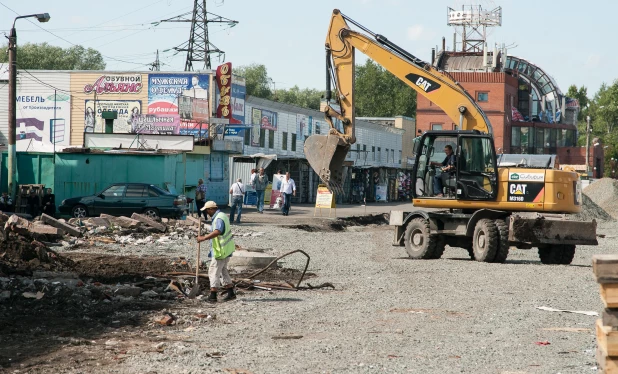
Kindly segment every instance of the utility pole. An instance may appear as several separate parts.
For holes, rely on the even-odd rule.
[[[589,115],[586,118],[587,123],[586,130],[586,171],[587,175],[588,175],[590,171],[589,158],[590,133],[591,129],[590,122],[591,119]]]
[[[16,85],[17,79],[16,54],[16,47],[17,37],[15,28],[13,27],[10,31],[8,41],[9,77],[9,101],[8,105],[9,113],[8,142],[8,191],[9,195],[16,199],[15,193],[16,189],[15,183],[16,179],[16,105],[17,89]]]
[[[160,63],[159,56],[159,52],[157,49],[156,54],[156,58],[155,60],[151,65],[150,71],[160,71]]]
[[[191,28],[189,40],[181,45],[173,49],[179,52],[187,52],[187,58],[185,64],[185,71],[193,71],[197,63],[203,63],[203,69],[207,70],[211,70],[211,64],[210,55],[213,54],[223,55],[225,53],[209,41],[208,27],[208,23],[225,23],[232,27],[239,23],[238,22],[207,12],[206,7],[206,0],[194,0],[194,7],[192,12],[188,12],[181,15],[160,21],[161,22],[191,22]],[[208,20],[208,15],[214,16]],[[187,18],[190,14],[192,18]]]

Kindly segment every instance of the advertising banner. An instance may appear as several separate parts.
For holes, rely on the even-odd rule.
[[[203,136],[207,135],[208,126],[207,121],[208,117],[208,100],[209,78],[209,74],[164,74],[154,73],[149,75],[148,82],[148,114],[176,114],[180,115],[179,106],[183,105],[182,115],[182,119],[180,127],[180,134],[185,135]],[[192,106],[189,112],[188,105]],[[192,99],[185,99],[181,97],[187,97]]]
[[[306,136],[304,137],[308,137],[312,135],[313,135],[313,119],[310,115],[308,119],[308,124]]]
[[[236,84],[232,84],[232,109],[233,119],[237,120],[230,123],[245,123],[245,107],[246,87],[241,85]]]
[[[277,113],[262,109],[261,111],[260,126],[261,128],[276,131],[277,129]]]
[[[251,145],[254,146],[259,146],[260,130],[261,118],[262,112],[260,109],[254,108],[252,110],[252,118],[251,141]]]
[[[296,119],[296,131],[298,138],[300,141],[304,140],[304,136],[307,126],[308,121],[308,117],[305,115],[301,114],[297,114]]]
[[[17,112],[16,125],[16,143],[35,141],[47,144],[53,144],[55,133],[55,144],[62,145],[69,145],[70,139],[70,131],[69,127],[71,110],[70,99],[70,95],[59,92],[54,93],[54,89],[42,85],[33,87],[29,84],[25,89],[23,83],[19,88],[16,99]]]
[[[141,100],[85,100],[85,123],[84,132],[95,132],[99,133],[104,132],[104,128],[105,122],[102,118],[102,111],[114,111],[118,112],[117,119],[114,120],[113,129],[114,133],[132,133],[132,123],[134,119],[141,115]]]
[[[225,137],[229,136],[244,137],[244,132],[247,128],[247,126],[243,125],[227,125],[225,129]]]
[[[216,68],[216,79],[219,92],[220,96],[218,105],[217,110],[217,117],[230,119],[232,118],[231,93],[232,70],[232,66],[231,62],[223,64]]]
[[[94,92],[98,95],[105,94],[135,94],[141,92],[143,84],[141,74],[124,74],[120,75],[101,75],[94,83],[85,85],[84,88],[84,93],[89,94]]]
[[[176,135],[180,134],[180,116],[176,114],[158,114],[154,115],[140,115],[132,119],[132,132],[142,134],[153,134]]]

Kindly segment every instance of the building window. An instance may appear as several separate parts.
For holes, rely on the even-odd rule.
[[[515,147],[519,147],[521,144],[521,128],[519,127],[512,127],[511,142],[511,146]]]
[[[320,123],[316,121],[315,124],[315,134],[320,134]]]
[[[453,124],[453,130],[457,131],[458,129],[459,131],[459,126],[455,124]]]
[[[402,152],[403,151],[399,150],[399,154],[398,163],[401,164],[402,162]]]
[[[265,147],[265,129],[260,129],[259,144],[260,147]]]
[[[395,163],[394,155],[394,151],[395,150],[391,149],[391,162],[394,163]]]
[[[367,159],[367,147],[368,146],[364,145],[362,147],[363,152],[362,157],[365,162]]]
[[[356,144],[356,158],[357,160],[360,159],[360,144]]]
[[[375,161],[375,146],[372,146],[372,155],[371,160],[374,161]]]
[[[296,134],[292,134],[292,138],[291,151],[295,152],[296,150],[296,142],[297,136]]]
[[[274,148],[274,134],[275,134],[274,130],[269,130],[269,148],[272,149]]]
[[[435,131],[439,131],[442,130],[443,124],[439,123],[433,123],[435,124],[431,124],[431,129]]]
[[[389,154],[390,156],[389,149],[387,148],[385,149],[386,157],[386,163],[389,163]]]
[[[250,129],[244,129],[244,145],[248,146],[250,145],[250,141],[251,131]]]
[[[287,150],[288,133],[287,132],[283,132],[282,135],[282,150]]]
[[[381,147],[378,147],[377,152],[377,162],[381,162]]]
[[[488,92],[477,92],[477,102],[488,102]]]

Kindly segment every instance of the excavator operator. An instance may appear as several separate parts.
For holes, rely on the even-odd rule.
[[[442,163],[436,162],[432,162],[431,165],[438,166],[443,166],[439,169],[441,169],[442,173],[434,176],[434,195],[437,197],[443,197],[443,187],[445,183],[445,179],[449,178],[455,173],[456,169],[456,165],[457,161],[451,145],[446,145],[444,148],[444,152],[446,153],[446,157]]]

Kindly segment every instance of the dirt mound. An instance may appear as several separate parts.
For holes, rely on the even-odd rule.
[[[9,233],[5,239],[0,234],[0,274],[29,274],[32,270],[39,269],[59,271],[68,271],[74,267],[74,262],[58,254],[39,241],[13,233]]]
[[[596,181],[586,187],[583,191],[586,196],[599,208],[605,212],[614,219],[618,219],[618,181],[610,178],[603,178]],[[584,206],[587,204],[584,200]]]
[[[581,212],[574,215],[570,215],[569,218],[570,220],[585,221],[590,221],[594,219],[598,221],[611,221],[615,219],[608,214],[605,210],[600,207],[585,194],[582,194],[582,198],[583,202]]]
[[[283,227],[311,232],[319,232],[332,231],[336,232],[343,231],[348,227],[355,226],[388,225],[388,214],[376,214],[374,215],[344,217],[338,218],[333,221],[325,221],[318,224],[307,224],[285,225]]]

